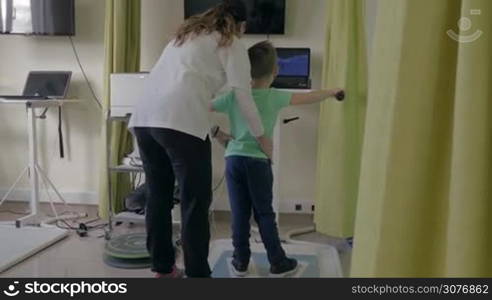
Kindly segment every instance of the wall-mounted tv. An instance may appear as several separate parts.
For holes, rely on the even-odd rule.
[[[75,0],[0,0],[0,34],[14,34],[37,35],[61,35],[70,36],[75,35]]]
[[[286,0],[242,0],[246,4],[248,12],[247,29],[246,33],[251,34],[285,34],[285,22]],[[222,0],[185,0],[185,19],[193,15],[201,13],[214,6],[222,2]]]

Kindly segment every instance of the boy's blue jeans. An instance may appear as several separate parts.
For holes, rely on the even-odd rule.
[[[242,263],[249,263],[251,254],[249,241],[250,235],[250,221],[252,212],[259,228],[261,237],[267,252],[268,257],[270,264],[276,264],[285,259],[286,255],[281,245],[276,222],[275,213],[272,206],[273,196],[273,175],[270,160],[264,159],[241,156],[232,156],[226,158],[226,177],[232,214],[233,245],[235,249],[234,254],[234,259],[238,260]]]

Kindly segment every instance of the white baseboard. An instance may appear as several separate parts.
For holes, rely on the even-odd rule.
[[[280,207],[279,209],[281,213],[307,214],[312,214],[313,212],[312,207],[314,204],[314,200],[310,199],[288,198],[283,198],[280,203]],[[301,205],[301,210],[296,210],[296,206],[297,204]]]
[[[65,200],[68,204],[87,205],[97,205],[99,204],[97,192],[64,192],[60,191],[61,195]],[[29,202],[30,198],[30,189],[19,189],[14,191],[13,191],[7,200],[15,202]],[[46,203],[51,202],[45,190],[40,190],[40,194],[41,202]],[[50,196],[55,203],[60,203],[60,201],[54,192],[50,190]],[[4,188],[0,188],[0,200],[7,193],[8,189]]]
[[[280,213],[293,214],[313,214],[312,207],[314,201],[305,199],[304,200],[294,199],[282,199],[280,205],[279,209]],[[217,211],[230,211],[230,206],[228,200],[218,199],[214,199],[212,206],[212,210]],[[302,210],[297,212],[296,208],[296,204],[302,204]]]
[[[299,199],[282,199],[280,207],[280,213],[287,213],[310,214],[312,213],[311,208],[313,201],[306,199],[301,200]],[[62,197],[70,204],[85,205],[98,205],[99,203],[97,192],[61,192]],[[30,198],[30,189],[18,189],[9,196],[9,201],[28,202]],[[230,211],[230,206],[227,200],[215,199],[211,209],[217,211]],[[40,191],[41,202],[47,203],[50,201],[44,189]],[[4,188],[0,188],[0,200],[9,189]],[[51,198],[56,202],[60,202],[53,191],[50,191]],[[302,211],[296,211],[295,206],[296,203],[302,205]]]

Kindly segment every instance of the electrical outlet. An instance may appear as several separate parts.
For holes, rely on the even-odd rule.
[[[302,211],[302,205],[300,204],[296,204],[295,206],[295,210],[298,211]]]

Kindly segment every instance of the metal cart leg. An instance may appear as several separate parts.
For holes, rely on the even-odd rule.
[[[108,183],[108,227],[105,231],[105,239],[110,241],[112,235],[113,227],[112,221],[113,217],[113,197],[111,180],[112,174],[110,171],[111,161],[111,126],[112,124],[110,118],[110,109],[108,112],[106,123],[106,132],[107,154],[107,173],[108,179],[107,177]]]

